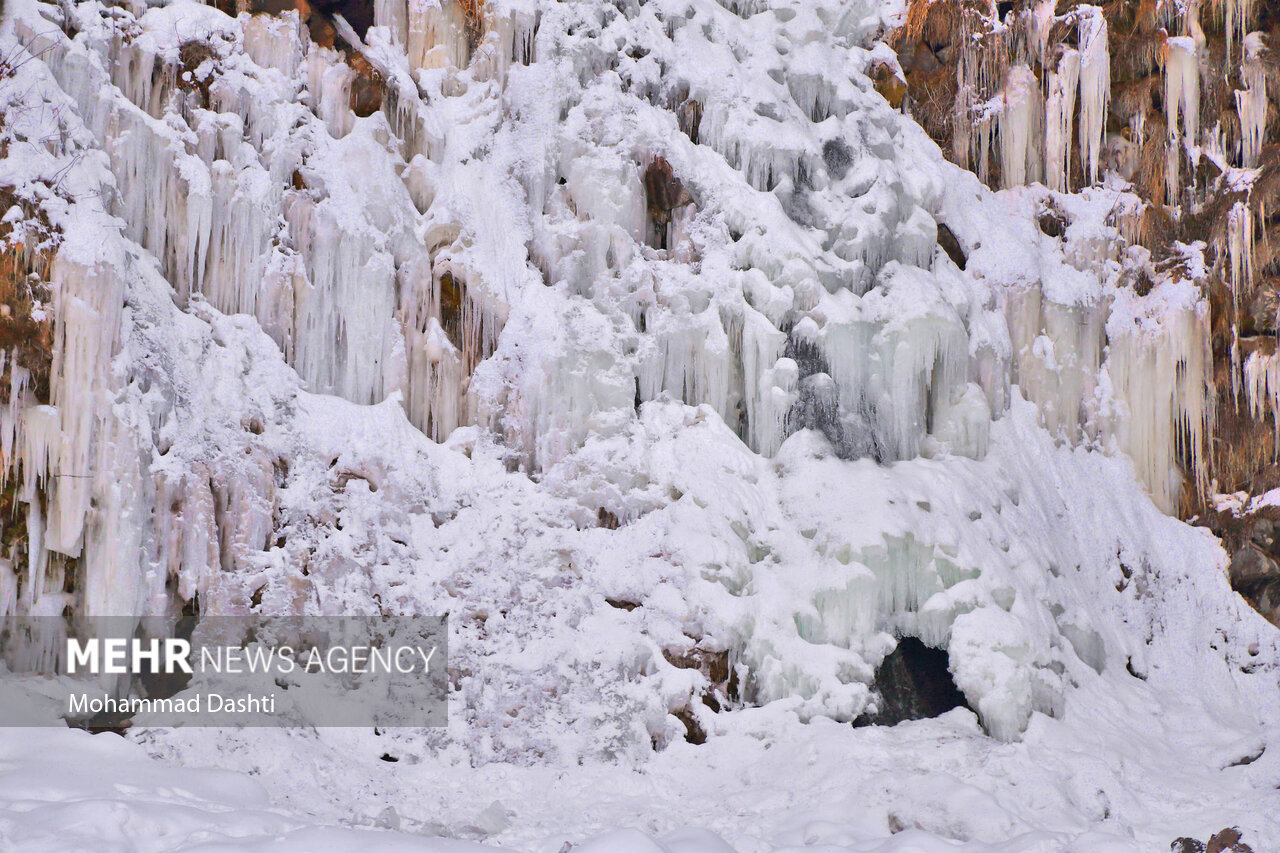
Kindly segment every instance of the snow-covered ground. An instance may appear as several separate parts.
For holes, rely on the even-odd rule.
[[[3,565],[0,627],[45,613],[136,614],[158,628],[193,598],[232,627],[302,613],[449,611],[451,714],[447,729],[131,729],[126,739],[50,727],[0,731],[0,840],[5,850],[465,850],[478,842],[522,850],[658,851],[1153,851],[1236,824],[1256,853],[1280,848],[1280,634],[1230,590],[1217,541],[1167,515],[1181,485],[1178,460],[1200,477],[1209,390],[1203,260],[1193,245],[1182,278],[1158,270],[1122,236],[1132,197],[1115,180],[1070,196],[1030,186],[990,193],[873,90],[867,71],[893,54],[875,40],[896,7],[872,2],[489,2],[474,46],[456,4],[382,2],[361,49],[386,83],[381,110],[360,118],[349,108],[354,72],[335,51],[307,46],[294,18],[235,18],[186,0],[154,8],[9,0],[0,38],[4,185],[41,208],[61,239],[51,276],[57,336],[49,401],[15,379],[0,442],[24,493],[33,548]],[[902,636],[945,650],[969,709],[889,728],[850,725],[875,705],[874,672]],[[38,678],[6,674],[8,712],[54,717]],[[16,670],[58,645],[39,635],[8,658]],[[967,255],[963,270],[936,244],[944,222]],[[711,677],[712,658],[735,667],[735,691]],[[1059,238],[1036,225],[1045,210],[1066,223]],[[708,740],[684,741],[690,719]]]

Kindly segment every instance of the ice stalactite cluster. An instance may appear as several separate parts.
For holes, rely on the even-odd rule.
[[[1054,3],[1041,3],[1018,12],[1003,22],[966,12],[964,21],[970,36],[963,43],[957,69],[959,94],[955,110],[955,149],[962,164],[972,166],[985,183],[989,180],[989,158],[996,155],[1001,169],[1001,186],[1012,187],[1040,181],[1057,191],[1068,191],[1072,160],[1078,151],[1087,185],[1098,183],[1111,93],[1111,80],[1108,25],[1100,7],[1081,5],[1058,17],[1054,13]],[[1075,46],[1048,43],[1054,27],[1071,27],[1075,32]]]
[[[1007,73],[1004,96],[1004,106],[999,118],[1001,167],[1005,187],[1020,186],[1040,177],[1041,157],[1047,158],[1038,142],[1042,138],[1041,129],[1042,109],[1039,96],[1039,82],[1029,67],[1020,64],[1011,67]],[[1061,131],[1060,116],[1053,116],[1056,121],[1055,131]]]
[[[8,129],[18,141],[53,140],[39,157],[5,160],[0,180],[43,204],[67,241],[51,274],[57,330],[49,400],[11,392],[3,448],[27,515],[28,554],[0,579],[6,624],[32,624],[36,612],[136,615],[148,631],[197,608],[206,629],[241,636],[253,620],[386,607],[454,613],[458,725],[431,738],[464,745],[477,762],[557,753],[638,754],[682,736],[685,717],[714,732],[711,697],[722,707],[793,699],[797,715],[855,719],[874,703],[873,672],[901,635],[950,649],[958,682],[992,733],[1015,738],[1035,710],[1055,712],[1074,683],[1139,651],[1105,626],[1118,611],[1140,619],[1127,599],[1090,611],[1058,577],[1057,552],[1074,553],[1101,590],[1113,590],[1117,544],[1036,538],[1063,503],[1017,465],[1023,445],[1063,470],[1128,471],[1106,454],[1128,453],[1155,503],[1171,510],[1185,458],[1199,481],[1210,416],[1203,303],[1169,277],[1141,297],[1128,285],[1156,268],[1123,235],[1138,200],[1110,186],[1068,195],[1075,144],[1092,179],[1100,168],[1108,89],[1106,22],[1089,6],[1059,17],[1043,2],[1019,62],[969,57],[988,120],[973,140],[999,160],[1008,190],[995,194],[957,166],[873,88],[871,68],[894,66],[879,8],[832,1],[769,4],[484,2],[379,0],[366,33],[334,18],[335,46],[317,45],[297,13],[231,16],[186,0],[146,9],[9,0],[19,7],[5,39],[32,58],[2,90],[50,106]],[[602,709],[590,747],[562,745],[544,719],[577,719],[583,706]],[[1175,564],[1126,528],[1113,533],[1154,566]],[[1074,28],[1080,47],[1052,58],[1051,28]],[[617,642],[584,646],[581,632],[593,627]],[[65,169],[72,195],[43,192]],[[1032,70],[1050,60],[1058,77],[1042,83]],[[1159,518],[1144,499],[1135,518]]]
[[[1213,422],[1213,399],[1209,392],[1214,364],[1209,346],[1209,312],[1193,282],[1185,281],[1166,287],[1157,300],[1139,309],[1142,313],[1131,315],[1125,310],[1114,311],[1108,322],[1109,348],[1108,374],[1116,396],[1129,411],[1118,432],[1119,443],[1133,461],[1139,477],[1150,485],[1153,501],[1169,510],[1177,505],[1182,484],[1179,464],[1185,467],[1194,487],[1204,494],[1210,486],[1208,443]]]
[[[1168,142],[1166,176],[1167,196],[1169,204],[1177,204],[1180,200],[1180,177],[1183,156],[1196,146],[1200,124],[1200,83],[1199,52],[1196,42],[1189,36],[1169,38],[1165,60],[1165,102]]]
[[[1274,328],[1267,308],[1270,257],[1262,234],[1273,230],[1274,176],[1264,155],[1275,104],[1267,85],[1274,65],[1266,31],[1271,19],[1253,2],[1208,3],[1073,5],[1034,3],[1003,10],[979,4],[910,3],[898,41],[909,93],[906,111],[916,113],[935,139],[949,139],[956,159],[986,183],[1010,189],[1042,182],[1054,193],[1112,185],[1119,193],[1106,225],[1151,254],[1145,259],[1127,252],[1119,241],[1101,253],[1068,250],[1080,271],[1127,267],[1123,280],[1143,290],[1191,280],[1225,306],[1229,341],[1223,346],[1207,308],[1182,298],[1164,302],[1178,317],[1164,325],[1147,316],[1140,339],[1179,346],[1171,357],[1180,390],[1171,391],[1172,417],[1150,420],[1151,398],[1115,408],[1095,404],[1092,394],[1138,394],[1141,381],[1116,381],[1128,372],[1124,323],[1109,323],[1110,300],[1098,298],[1085,313],[1070,299],[1062,308],[1087,345],[1067,348],[1053,318],[1061,299],[1039,287],[1019,288],[1009,303],[1014,371],[1023,390],[1040,403],[1046,427],[1058,432],[1077,421],[1089,442],[1120,436],[1149,436],[1119,443],[1141,461],[1138,467],[1161,505],[1171,509],[1181,489],[1171,471],[1181,467],[1198,488],[1188,498],[1205,499],[1216,476],[1209,446],[1216,408],[1198,397],[1218,397],[1215,381],[1228,380],[1236,396],[1247,386],[1242,364]],[[955,77],[953,112],[943,121],[929,93],[948,91],[940,76],[951,69]],[[1212,344],[1230,368],[1218,375],[1201,354]],[[1116,419],[1146,413],[1131,429]],[[1209,252],[1194,264],[1186,253]]]
[[[1269,354],[1261,351],[1254,351],[1245,359],[1242,370],[1246,395],[1251,415],[1258,419],[1280,411],[1280,359],[1274,352]],[[1277,440],[1280,440],[1280,419],[1276,419]]]
[[[1266,48],[1259,33],[1250,33],[1243,41],[1243,60],[1241,66],[1241,76],[1244,88],[1236,91],[1235,95],[1241,126],[1241,165],[1246,168],[1257,167],[1263,144],[1267,115],[1266,73],[1260,57]]]
[[[1044,148],[1045,152],[1045,184],[1051,189],[1058,192],[1068,192],[1072,157],[1073,125],[1076,106],[1076,93],[1080,80],[1080,53],[1073,49],[1066,49],[1062,54],[1054,71],[1050,72],[1046,108]]]
[[[1080,7],[1077,13],[1080,51],[1079,89],[1080,95],[1079,145],[1081,159],[1087,169],[1089,184],[1097,183],[1100,177],[1099,166],[1101,152],[1105,136],[1109,102],[1111,97],[1110,56],[1108,41],[1108,26],[1100,7]]]

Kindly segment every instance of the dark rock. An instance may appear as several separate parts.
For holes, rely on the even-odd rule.
[[[1055,238],[1062,237],[1068,224],[1066,217],[1057,210],[1050,208],[1045,208],[1037,215],[1037,223],[1041,231],[1047,236]]]
[[[1234,588],[1240,589],[1251,588],[1261,584],[1280,580],[1280,565],[1251,542],[1242,547],[1232,558],[1229,571],[1231,582]]]
[[[1204,853],[1205,847],[1203,843],[1193,838],[1187,837],[1181,837],[1173,841],[1170,846],[1171,853]]]
[[[1252,848],[1241,841],[1241,834],[1238,828],[1232,827],[1220,831],[1211,836],[1205,848],[1205,853],[1252,853]]]
[[[299,9],[304,19],[310,12],[310,7],[305,0],[252,0],[249,4],[249,11],[254,14],[260,14],[279,15],[292,10]]]
[[[938,223],[937,228],[937,243],[957,266],[962,270],[966,269],[967,255],[960,243],[950,228],[945,223]]]
[[[703,109],[701,104],[698,100],[689,99],[682,103],[677,112],[677,118],[681,131],[696,145],[699,141],[699,132]]]
[[[644,181],[648,209],[651,217],[656,220],[660,218],[669,219],[670,212],[676,208],[692,202],[692,197],[674,172],[670,164],[665,158],[657,157],[645,168]]]
[[[315,10],[331,17],[341,15],[361,39],[365,39],[368,28],[374,24],[374,12],[372,0],[313,0],[312,5]]]
[[[899,76],[895,68],[884,62],[878,62],[872,68],[872,77],[875,89],[887,100],[894,109],[899,109],[907,93],[907,82]]]
[[[694,199],[677,176],[666,158],[656,157],[646,167],[643,178],[646,195],[648,215],[651,223],[654,248],[664,249],[668,247],[668,227],[672,219],[672,213],[675,209],[692,203]]]
[[[349,103],[350,107],[355,114],[360,117],[370,116],[381,108],[385,92],[385,87],[382,75],[359,53],[353,52],[347,62],[357,74],[351,85]]]
[[[880,699],[877,712],[859,719],[861,724],[893,725],[903,721],[935,717],[957,707],[968,707],[963,695],[956,686],[949,670],[949,658],[946,651],[928,647],[916,638],[907,637],[900,640],[896,649],[887,656],[876,673],[874,687]]]
[[[842,139],[834,138],[826,141],[823,146],[822,157],[829,173],[833,178],[840,179],[844,177],[852,163],[854,153]]]
[[[689,744],[700,745],[706,742],[708,736],[689,707],[677,709],[673,714],[685,726],[686,732],[685,739]]]

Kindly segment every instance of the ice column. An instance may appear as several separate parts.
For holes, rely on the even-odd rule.
[[[1046,160],[1045,164],[1046,182],[1050,189],[1060,192],[1068,192],[1075,99],[1080,77],[1080,53],[1075,50],[1066,50],[1060,60],[1057,70],[1050,73],[1049,92],[1046,103],[1045,148]]]
[[[1042,112],[1039,100],[1039,84],[1033,72],[1025,65],[1016,65],[1009,68],[1005,88],[1005,103],[999,122],[1003,183],[1005,187],[1019,186],[1038,178],[1040,122]]]
[[[1262,148],[1267,110],[1266,75],[1261,59],[1261,54],[1265,47],[1260,33],[1250,33],[1244,40],[1243,58],[1241,76],[1246,88],[1235,92],[1236,103],[1241,125],[1241,166],[1248,168],[1256,167]]]
[[[1181,161],[1180,146],[1195,146],[1199,124],[1199,88],[1198,59],[1195,41],[1189,37],[1168,38],[1165,62],[1165,91],[1166,123],[1168,131],[1168,150],[1166,182],[1169,203],[1176,203],[1179,192],[1179,169]],[[1179,115],[1183,123],[1183,131],[1179,134]]]
[[[1107,114],[1110,97],[1110,60],[1107,24],[1099,7],[1081,7],[1081,12],[1086,14],[1079,21],[1080,58],[1079,62],[1080,116],[1079,135],[1082,162],[1088,166],[1090,184],[1098,181],[1099,159],[1105,135]]]

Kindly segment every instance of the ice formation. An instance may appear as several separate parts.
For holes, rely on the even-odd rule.
[[[1168,154],[1166,178],[1168,199],[1171,204],[1178,202],[1180,193],[1180,172],[1183,152],[1196,145],[1199,131],[1200,75],[1197,43],[1189,36],[1181,36],[1168,39],[1165,60],[1165,103],[1168,140]]]
[[[543,157],[525,166],[497,148],[495,169],[517,168],[515,183],[471,159],[493,109],[534,82],[528,13],[491,4],[478,37],[458,3],[381,4],[363,50],[390,83],[380,111],[360,118],[348,106],[354,71],[331,49],[307,46],[294,17],[230,19],[213,9],[179,3],[150,10],[127,27],[78,10],[76,39],[20,20],[16,32],[51,73],[108,156],[98,180],[117,189],[110,209],[172,284],[179,307],[253,317],[308,389],[363,405],[396,398],[413,424],[438,442],[472,422],[503,436],[531,470],[550,470],[591,436],[625,432],[637,405],[664,398],[707,407],[755,451],[770,456],[799,428],[817,429],[845,457],[902,460],[940,452],[982,458],[992,422],[1019,392],[1037,403],[1046,428],[1070,441],[1120,441],[1160,506],[1171,507],[1179,454],[1199,460],[1207,424],[1202,315],[1194,300],[1166,303],[1144,330],[1107,319],[1110,299],[1087,280],[1116,261],[1114,227],[1082,207],[1065,254],[1031,236],[982,242],[970,226],[954,228],[974,250],[967,274],[934,249],[937,219],[960,223],[960,197],[983,199],[980,190],[902,172],[877,137],[920,148],[916,132],[875,108],[876,94],[827,80],[810,61],[765,86],[749,119],[729,107],[727,82],[692,70],[680,89],[700,102],[701,122],[686,131],[619,122],[615,93],[589,88],[556,130],[554,114],[516,112],[508,132]],[[245,607],[228,578],[271,557],[280,511],[278,464],[248,444],[229,481],[218,461],[121,469],[117,463],[183,444],[181,392],[148,393],[151,426],[105,415],[121,374],[105,373],[108,353],[136,351],[116,337],[125,289],[120,262],[56,265],[59,329],[51,404],[23,417],[27,496],[44,495],[33,566],[82,560],[84,613],[172,613],[195,595],[206,609]],[[1079,66],[1080,140],[1091,174],[1097,169],[1098,111],[1107,94],[1105,21],[1088,8],[1080,15],[1081,51],[1063,56],[1047,119],[1037,80],[1026,66],[1010,67],[999,131],[1006,184],[1019,185],[1049,169],[1065,187],[1064,150]],[[921,602],[895,595],[864,603],[863,631],[884,614],[913,612]],[[624,83],[642,97],[658,97],[646,62],[628,59]],[[1048,266],[1033,280],[1014,269],[1019,245],[1035,246]],[[194,39],[210,52],[196,69],[166,72]],[[616,15],[587,20],[629,39],[643,32]],[[824,251],[790,220],[802,209],[810,227],[826,228]],[[777,118],[788,108],[807,131],[777,137]],[[1039,159],[1045,124],[1059,140],[1052,164]],[[908,629],[944,643],[946,620]],[[404,106],[416,89],[434,91],[433,108]],[[280,416],[275,403],[240,419],[260,424]],[[770,121],[774,138],[731,125]],[[856,716],[856,692],[833,707]],[[545,50],[556,52],[561,29],[549,27]],[[719,184],[736,169],[741,178],[729,195]],[[1031,193],[1028,206],[1054,198]]]
[[[317,45],[297,13],[234,16],[185,0],[151,8],[12,0],[2,44],[24,58],[0,89],[45,109],[9,112],[5,133],[36,153],[0,160],[0,183],[41,207],[63,237],[50,277],[54,330],[48,398],[38,397],[12,356],[0,444],[24,514],[27,545],[0,570],[1,624],[30,632],[29,659],[54,647],[38,615],[131,615],[148,632],[195,606],[211,628],[242,634],[255,619],[383,606],[450,610],[458,713],[449,730],[407,737],[483,762],[639,758],[691,734],[733,731],[736,710],[766,704],[805,720],[854,721],[872,706],[874,670],[904,635],[948,650],[955,679],[989,734],[1010,741],[1103,683],[1175,695],[1189,677],[1213,680],[1225,696],[1270,697],[1273,686],[1223,660],[1251,642],[1262,664],[1276,660],[1275,638],[1226,590],[1218,547],[1171,518],[1185,479],[1206,490],[1214,395],[1203,275],[1168,276],[1126,238],[1143,204],[1105,172],[1109,32],[1099,8],[1035,5],[1018,61],[966,58],[973,160],[999,162],[1002,192],[957,167],[869,82],[886,16],[878,4],[378,0],[367,33],[335,19],[335,46]],[[1189,37],[1171,39],[1165,63],[1171,151],[1198,141],[1198,52]],[[1245,365],[1250,406],[1276,403],[1274,368],[1252,355]],[[1207,608],[1240,635],[1210,654],[1211,623],[1175,635],[1188,608]],[[1232,236],[1233,287],[1248,287],[1248,205]],[[1257,149],[1253,82],[1240,98],[1246,162]],[[1049,30],[1073,24],[1079,48],[1053,54]]]
[[[1261,55],[1265,48],[1260,33],[1251,33],[1244,38],[1241,75],[1245,88],[1234,92],[1241,125],[1241,166],[1251,168],[1257,166],[1263,143],[1267,109],[1266,74],[1261,61]]]
[[[1070,49],[1063,52],[1056,69],[1050,73],[1046,106],[1045,133],[1045,183],[1051,189],[1058,192],[1069,191],[1069,181],[1077,87],[1080,79],[1080,52]]]
[[[1043,2],[1013,14],[1005,23],[986,21],[989,31],[972,35],[964,49],[958,67],[960,96],[955,109],[955,146],[962,162],[971,163],[985,183],[989,179],[988,157],[994,153],[999,157],[1003,186],[1010,187],[1041,181],[1056,191],[1069,191],[1070,164],[1077,149],[1085,172],[1085,184],[1098,184],[1111,92],[1111,79],[1108,25],[1100,7],[1083,4],[1055,17],[1053,3]],[[1061,45],[1049,49],[1049,35],[1055,25],[1074,24],[1078,49]],[[991,132],[998,127],[998,138]]]
[[[1111,96],[1110,73],[1110,58],[1107,23],[1100,7],[1082,6],[1079,11],[1080,75],[1079,81],[1080,97],[1080,121],[1079,125],[1081,158],[1087,165],[1089,183],[1098,183],[1100,155],[1105,135],[1109,100]]]

